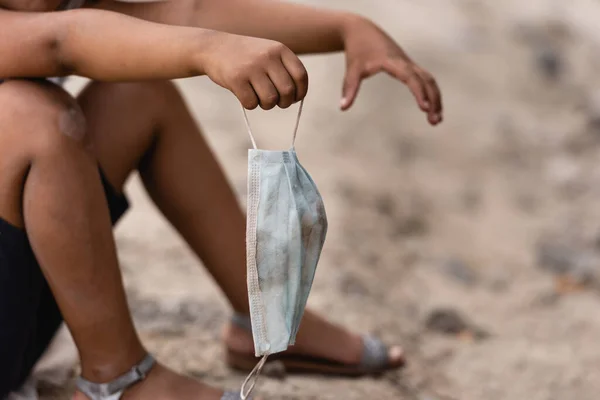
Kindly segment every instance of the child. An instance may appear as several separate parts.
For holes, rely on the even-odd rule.
[[[0,76],[6,80],[0,84],[0,399],[23,382],[64,319],[73,335],[80,355],[83,376],[75,400],[117,398],[121,392],[128,399],[197,400],[239,399],[239,394],[226,393],[174,373],[148,356],[134,329],[125,298],[111,228],[129,207],[121,189],[130,172],[138,169],[151,198],[207,266],[236,312],[224,335],[230,366],[245,369],[254,362],[252,335],[247,329],[248,305],[245,276],[245,219],[225,178],[171,80],[202,74],[234,93],[245,108],[285,108],[305,98],[309,86],[306,70],[295,54],[346,51],[347,66],[341,105],[343,111],[351,106],[363,79],[383,70],[408,86],[431,125],[443,121],[439,89],[430,74],[410,60],[398,45],[372,22],[356,15],[267,0],[185,0],[144,3],[121,3],[116,1],[0,0]],[[280,358],[303,371],[368,374],[399,366],[404,362],[400,347],[385,349],[380,341],[350,333],[307,311],[295,347]],[[93,79],[76,100],[47,78],[72,74]],[[111,386],[94,385],[112,382]]]

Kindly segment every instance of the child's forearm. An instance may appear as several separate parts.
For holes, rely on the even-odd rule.
[[[344,49],[343,34],[349,23],[359,17],[348,13],[317,8],[276,0],[183,0],[146,3],[128,3],[111,0],[102,0],[95,7],[113,10],[143,19],[174,25],[194,26],[242,35],[274,40],[284,44],[297,54],[318,53],[340,51]]]
[[[197,28],[191,28],[158,24],[107,11],[85,9],[43,14],[0,11],[0,76],[5,78],[58,76],[74,74],[105,81],[123,81],[173,79],[205,74],[217,84],[231,91],[246,108],[254,108],[259,105],[266,109],[279,105],[285,107],[305,98],[308,88],[308,77],[304,66],[292,51],[280,43],[274,41]]]
[[[139,20],[114,13],[95,10],[79,10],[67,12],[42,14],[0,11],[0,77],[40,77],[76,74],[100,80],[113,81],[156,79],[170,79],[202,74],[202,50],[214,33],[203,29],[167,26]]]
[[[344,49],[343,33],[346,23],[354,17],[348,13],[317,8],[276,0],[222,0],[218,1],[204,0],[196,0],[201,2],[202,6],[197,8],[194,17],[198,26],[239,34],[266,38],[278,41],[286,45],[297,54],[316,53],[340,51]]]

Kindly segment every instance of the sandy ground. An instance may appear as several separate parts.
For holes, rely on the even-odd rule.
[[[259,391],[274,399],[529,400],[596,400],[600,391],[600,218],[600,163],[600,60],[600,3],[592,0],[551,1],[401,0],[329,0],[326,5],[360,12],[376,20],[404,45],[408,52],[437,76],[445,93],[446,121],[438,130],[428,127],[406,90],[382,75],[367,82],[355,107],[345,115],[337,110],[344,64],[342,55],[304,58],[312,80],[297,147],[301,160],[320,186],[329,215],[330,231],[309,304],[352,329],[380,334],[386,341],[404,343],[411,362],[408,369],[376,379],[347,380],[298,377],[262,380]],[[158,213],[135,178],[127,185],[133,207],[116,231],[123,272],[136,321],[148,346],[171,367],[224,387],[237,388],[244,377],[226,369],[219,340],[220,329],[229,316],[223,296],[181,240]],[[179,82],[240,198],[245,205],[247,139],[240,111],[233,97],[204,78]],[[251,112],[260,145],[272,149],[288,147],[295,111]]]

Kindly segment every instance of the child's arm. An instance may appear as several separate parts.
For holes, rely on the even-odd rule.
[[[254,108],[258,104],[268,109],[283,100],[289,104],[304,98],[307,91],[307,76],[303,65],[289,49],[277,42],[196,28],[179,27],[153,23],[107,11],[93,10],[79,10],[51,13],[24,13],[0,10],[0,77],[10,78],[27,77],[45,77],[75,74],[105,81],[125,81],[159,79],[171,79],[206,74],[218,84],[232,91],[247,108]]]
[[[173,25],[195,26],[248,36],[267,38],[284,44],[297,54],[315,53],[339,51],[344,49],[343,36],[344,23],[353,15],[348,13],[315,8],[283,1],[271,0],[175,0],[144,3],[129,3],[116,0],[102,0],[90,3],[97,7],[124,13],[148,20]]]
[[[298,54],[329,52],[346,50],[347,72],[345,76],[341,108],[348,109],[355,99],[362,80],[380,71],[384,71],[406,84],[414,94],[421,109],[427,113],[430,123],[437,124],[442,120],[442,103],[439,89],[431,74],[413,62],[391,38],[371,21],[350,13],[322,9],[276,0],[182,0],[140,4],[122,3],[111,0],[101,0],[98,7],[108,8],[141,18],[176,25],[186,25],[197,26],[244,35],[266,38],[281,42]]]

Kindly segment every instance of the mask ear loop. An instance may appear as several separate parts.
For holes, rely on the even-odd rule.
[[[261,371],[265,364],[269,355],[265,354],[246,378],[243,382],[240,395],[242,400],[247,400],[249,395],[251,394],[257,382],[260,375]],[[249,387],[246,391],[246,385],[249,385]]]
[[[255,139],[252,132],[247,114],[246,110],[242,105],[242,108],[244,119],[246,125],[247,131],[249,135],[254,149],[257,149],[257,147]]]
[[[295,147],[295,143],[300,120],[302,113],[304,102],[304,98],[300,103],[293,133],[292,144],[292,149],[296,148]],[[251,129],[246,109],[242,107],[243,114],[246,127],[254,149],[257,149],[257,144]]]
[[[293,133],[292,145],[292,149],[295,149],[295,144],[297,133],[299,126],[300,119],[302,114],[304,102],[304,98],[301,102],[299,107],[297,116]]]

